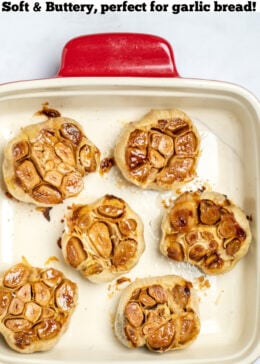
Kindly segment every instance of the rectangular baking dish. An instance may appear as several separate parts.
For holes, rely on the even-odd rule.
[[[49,102],[50,107],[57,109],[63,114],[80,122],[89,138],[100,148],[102,158],[111,156],[116,139],[125,123],[139,119],[152,108],[179,108],[185,111],[195,123],[201,136],[202,152],[198,167],[198,177],[186,187],[195,189],[203,186],[226,194],[244,209],[247,215],[251,216],[253,239],[249,252],[231,272],[222,275],[206,277],[210,287],[201,286],[198,279],[203,274],[187,264],[170,262],[159,254],[160,221],[164,210],[164,202],[177,195],[171,192],[142,191],[124,181],[116,167],[103,176],[97,173],[86,176],[84,191],[77,197],[69,200],[51,210],[49,223],[34,206],[19,203],[6,197],[1,173],[0,225],[0,262],[1,272],[21,260],[23,255],[33,266],[52,265],[61,270],[79,285],[79,304],[73,316],[68,330],[57,345],[49,352],[26,355],[17,354],[9,349],[1,337],[0,342],[0,362],[20,364],[101,363],[144,363],[148,362],[213,364],[252,363],[260,354],[259,279],[259,228],[260,109],[258,101],[246,90],[233,84],[195,79],[182,79],[178,75],[170,45],[164,39],[147,35],[118,33],[88,36],[75,39],[65,46],[59,78],[12,83],[0,86],[0,132],[1,164],[5,143],[18,132],[21,127],[41,120],[33,114],[39,110],[44,102]],[[144,221],[146,249],[137,266],[125,276],[133,280],[138,277],[171,274],[178,274],[192,281],[197,289],[200,301],[201,332],[197,340],[187,349],[158,355],[144,349],[130,350],[122,346],[113,335],[112,320],[118,298],[125,284],[118,285],[114,282],[94,286],[64,264],[57,242],[63,230],[62,219],[67,207],[73,203],[88,203],[107,193],[113,194],[125,199]]]

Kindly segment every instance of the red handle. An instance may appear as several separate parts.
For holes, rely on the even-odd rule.
[[[57,75],[60,77],[98,76],[145,77],[179,77],[175,64],[173,51],[169,43],[164,39],[155,35],[132,33],[106,33],[102,34],[96,34],[83,36],[70,40],[65,46],[62,54],[61,67]]]

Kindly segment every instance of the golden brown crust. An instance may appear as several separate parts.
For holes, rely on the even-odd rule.
[[[23,263],[18,263],[5,272],[3,276],[0,280],[0,332],[4,337],[7,343],[13,350],[23,353],[30,353],[38,351],[45,351],[52,348],[67,329],[69,324],[70,318],[77,304],[78,293],[76,284],[66,278],[63,273],[53,268],[35,268]]]
[[[235,265],[248,251],[251,241],[251,235],[249,223],[243,211],[224,195],[216,192],[197,192],[186,192],[179,196],[164,216],[162,223],[162,236],[160,244],[160,249],[163,255],[177,261],[185,261],[195,265],[201,269],[205,274],[219,274],[231,270]]]
[[[146,278],[137,280],[131,284],[122,292],[116,313],[114,325],[115,335],[121,343],[130,348],[136,348],[145,346],[150,350],[156,352],[163,352],[171,350],[182,349],[191,344],[196,338],[200,330],[200,323],[198,309],[197,297],[191,283],[176,275],[169,275],[167,276]]]
[[[110,195],[106,195],[101,198],[92,204],[86,205],[73,205],[70,210],[69,214],[65,217],[65,230],[62,239],[62,252],[66,262],[74,268],[81,272],[84,277],[95,283],[100,283],[112,280],[117,276],[127,272],[136,264],[144,250],[143,224],[140,218],[129,206],[123,199]]]
[[[83,187],[83,177],[87,174],[96,170],[99,160],[99,151],[91,141],[85,136],[81,126],[74,120],[68,118],[56,116],[40,123],[31,125],[24,127],[18,135],[8,142],[4,152],[3,173],[4,179],[8,190],[12,196],[21,201],[35,204],[39,206],[49,206],[59,204],[65,199],[69,197],[78,195]]]
[[[114,155],[116,163],[125,178],[129,181],[144,189],[151,189],[164,190],[175,189],[194,178],[196,174],[196,167],[199,154],[200,138],[194,125],[187,115],[182,111],[175,109],[169,110],[153,110],[144,116],[141,120],[127,125],[120,136],[116,145]]]

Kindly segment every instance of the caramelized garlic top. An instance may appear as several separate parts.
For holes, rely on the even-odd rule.
[[[42,206],[50,206],[60,203],[66,198],[78,195],[83,188],[83,177],[87,174],[96,170],[99,159],[99,151],[95,146],[85,135],[80,125],[74,120],[57,116],[43,122],[25,127],[15,138],[10,141],[5,149],[5,158],[3,164],[3,169],[4,177],[8,190],[16,199]]]
[[[0,285],[0,332],[4,337],[8,345],[16,351],[28,353],[47,350],[54,346],[57,341],[67,327],[72,313],[77,305],[77,285],[65,277],[63,273],[53,268],[48,268],[44,269],[32,267],[22,263],[18,263],[5,272]]]
[[[198,192],[186,192],[177,198],[165,215],[162,224],[162,236],[160,246],[162,254],[176,261],[187,261],[197,266],[204,272],[208,274],[215,274],[222,273],[229,270],[247,253],[251,240],[251,234],[248,220],[242,210],[232,202],[225,196],[216,192]]]
[[[111,280],[115,277],[128,271],[137,263],[144,249],[143,226],[142,222],[139,217],[129,206],[125,201],[117,197],[110,195],[106,195],[92,204],[88,205],[74,205],[66,217],[66,224],[65,231],[62,238],[62,252],[67,263],[81,272],[84,277],[97,283],[103,282]]]

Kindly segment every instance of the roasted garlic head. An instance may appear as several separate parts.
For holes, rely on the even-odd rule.
[[[139,279],[123,290],[116,313],[114,327],[116,336],[122,344],[130,348],[136,348],[145,346],[150,350],[154,352],[162,352],[179,349],[183,349],[194,341],[199,333],[200,329],[200,323],[198,311],[197,297],[191,283],[176,275],[169,275],[167,276]]]
[[[198,266],[201,270],[207,274],[217,274],[225,272],[233,268],[236,263],[247,253],[251,240],[251,235],[249,223],[243,211],[224,195],[216,192],[186,192],[179,196],[164,216],[162,223],[162,236],[160,244],[160,249],[163,255],[180,262],[185,261]]]
[[[32,203],[41,206],[52,206],[60,203],[66,198],[78,195],[83,188],[83,177],[87,174],[96,170],[99,159],[99,151],[93,143],[85,136],[81,126],[74,120],[68,118],[57,116],[59,117],[51,117],[46,121],[24,127],[16,137],[9,141],[5,149],[3,167],[3,175],[8,190],[12,196],[21,201]]]
[[[76,284],[69,280],[59,271],[53,268],[48,268],[44,269],[32,267],[22,263],[15,265],[5,272],[0,281],[0,332],[4,337],[8,345],[14,350],[23,353],[30,353],[38,351],[45,351],[51,349],[66,330],[68,326],[71,316],[76,306],[78,294]]]
[[[148,189],[167,190],[177,188],[194,178],[196,174],[196,168],[199,152],[200,138],[196,129],[189,117],[183,112],[176,109],[170,110],[153,110],[146,115],[140,120],[136,122],[128,124],[119,138],[114,153],[116,163],[125,178],[129,181],[144,189]]]
[[[143,225],[140,218],[129,206],[123,199],[110,195],[106,195],[94,203],[87,205],[75,205],[70,208],[69,213],[65,217],[65,230],[62,239],[62,252],[66,262],[74,268],[80,271],[84,277],[95,283],[100,283],[112,280],[117,276],[127,272],[136,265],[144,249]]]

